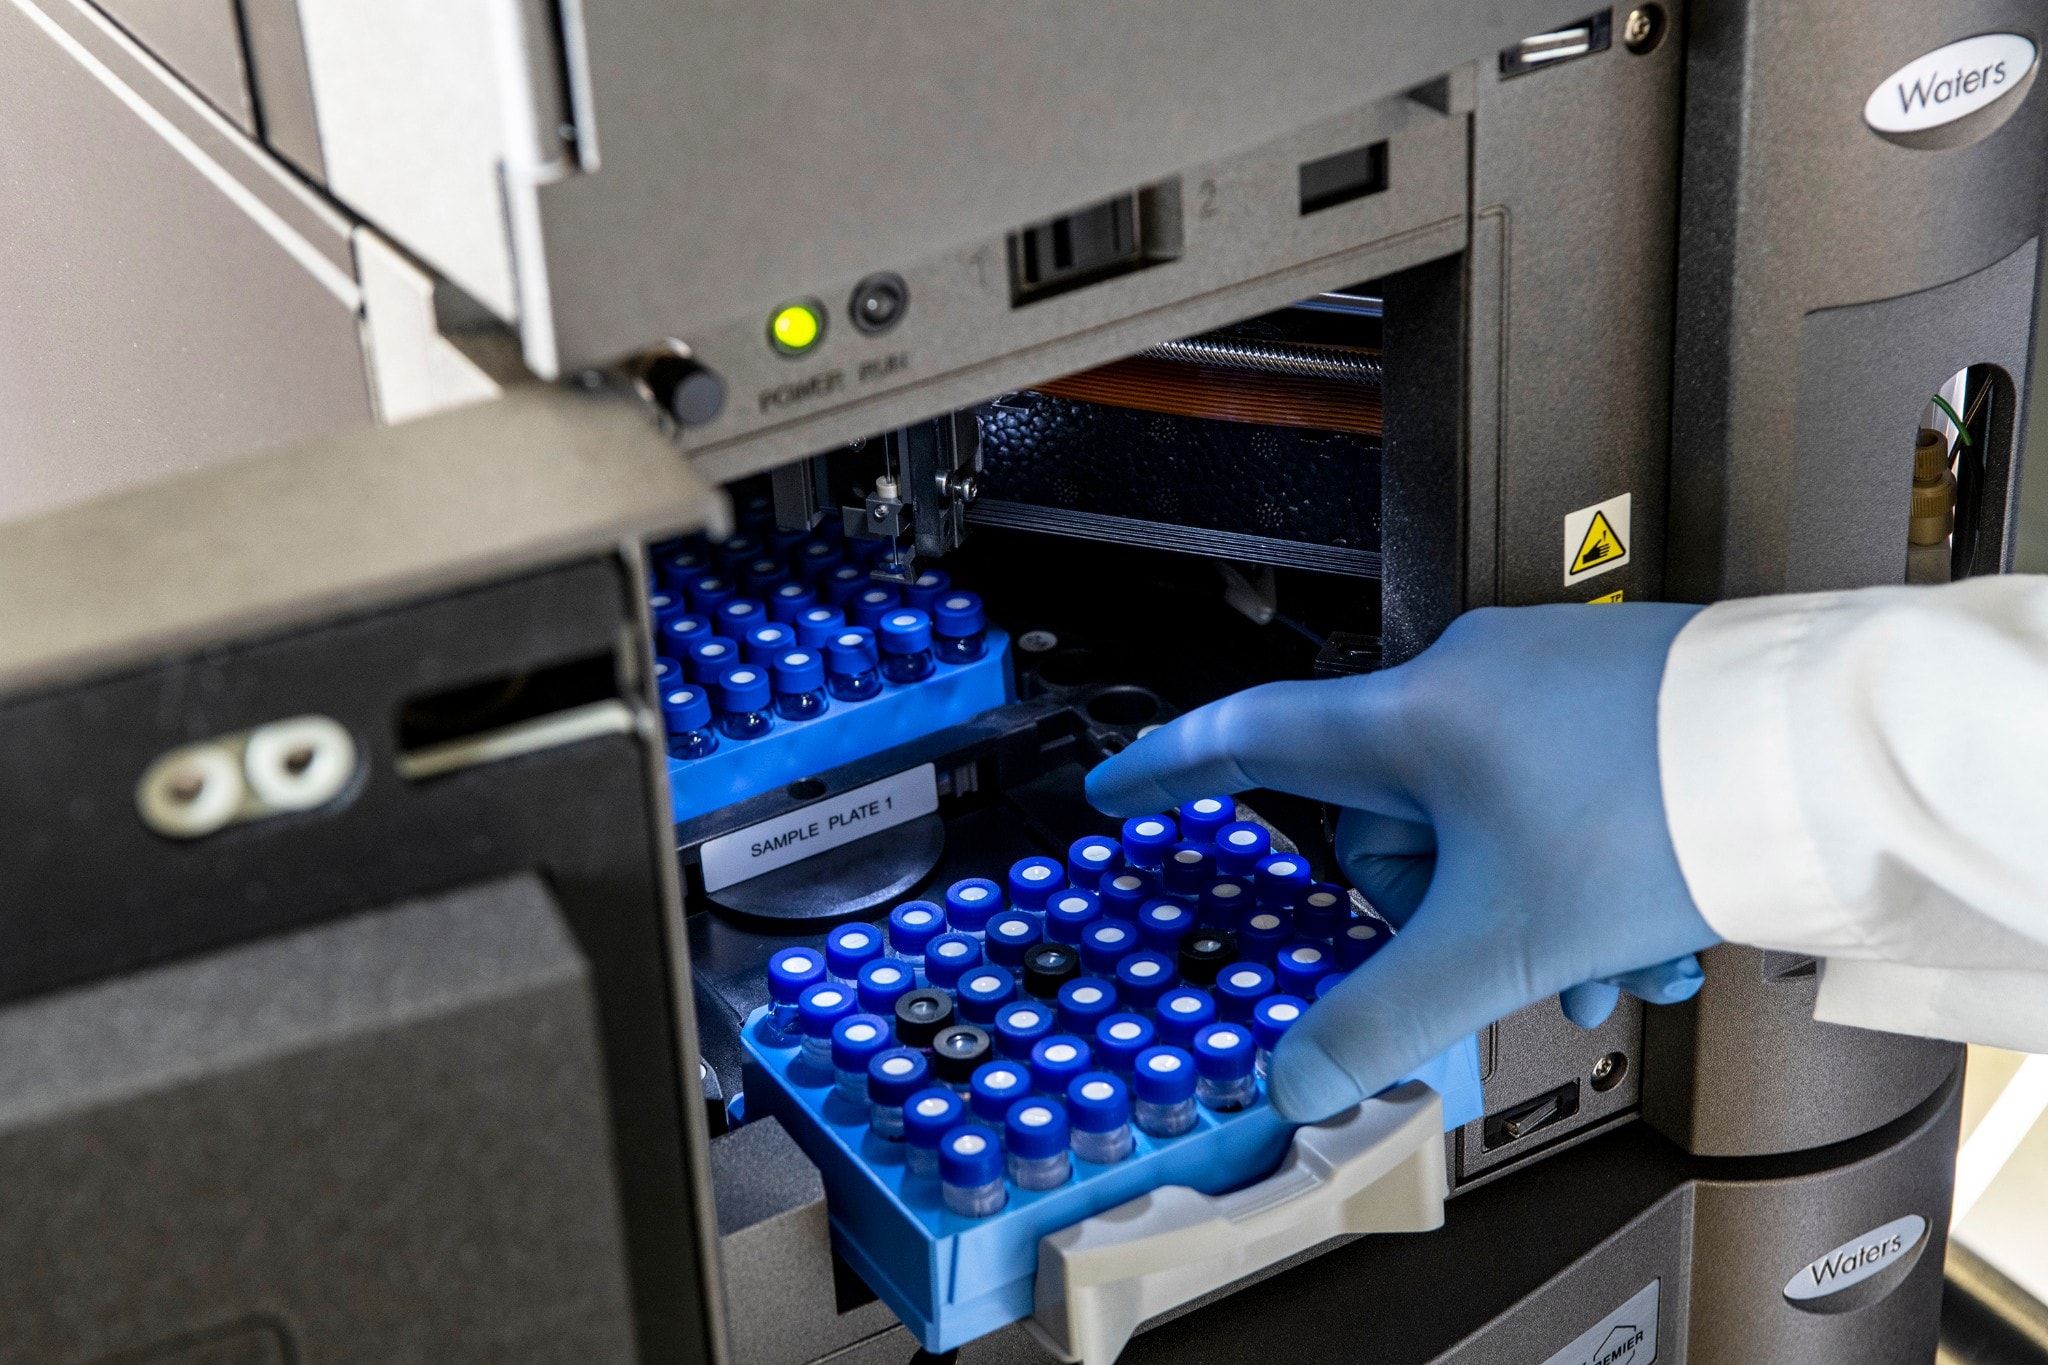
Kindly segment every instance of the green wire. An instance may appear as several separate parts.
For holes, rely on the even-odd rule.
[[[1932,397],[1931,401],[1942,410],[1956,427],[1963,445],[1967,447],[1973,444],[1972,440],[1963,419],[1944,398],[1937,394]]]

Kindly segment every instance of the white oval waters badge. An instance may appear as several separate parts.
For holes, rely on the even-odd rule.
[[[1908,1214],[1878,1227],[1835,1248],[1797,1271],[1783,1288],[1784,1297],[1795,1302],[1823,1298],[1870,1279],[1903,1258],[1918,1245],[1927,1228],[1927,1220],[1918,1214]]]
[[[2034,42],[2014,33],[1990,33],[1948,44],[1916,58],[1885,79],[1867,98],[1862,116],[1873,131],[1909,146],[1956,146],[1956,140],[1937,133],[2024,90],[2030,85],[2038,53]],[[1982,129],[1955,129],[1963,141],[1986,130],[2019,102],[2015,99]]]

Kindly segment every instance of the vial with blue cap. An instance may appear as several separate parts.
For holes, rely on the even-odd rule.
[[[1111,976],[1122,959],[1137,950],[1139,946],[1135,927],[1122,921],[1103,918],[1095,921],[1083,929],[1080,947],[1081,968],[1094,975]]]
[[[1041,1002],[1028,1000],[1013,1003],[998,1009],[995,1022],[995,1046],[999,1056],[1027,1062],[1034,1046],[1054,1031],[1056,1015],[1053,1006]]]
[[[1170,817],[1163,815],[1147,815],[1127,819],[1122,826],[1121,844],[1125,859],[1133,867],[1156,872],[1161,866],[1167,852],[1180,838],[1178,829]]]
[[[1264,1079],[1269,1071],[1272,1052],[1281,1038],[1302,1016],[1308,1008],[1308,1001],[1294,995],[1276,994],[1263,998],[1255,1008],[1252,1022],[1256,1053],[1255,1071],[1259,1078]]]
[[[1333,943],[1339,971],[1349,971],[1361,965],[1383,947],[1391,937],[1384,925],[1363,917],[1347,919]]]
[[[872,631],[859,627],[848,627],[833,635],[824,647],[829,690],[834,698],[844,701],[866,700],[881,694],[885,687],[879,669],[879,657]]]
[[[1155,899],[1141,907],[1137,922],[1140,941],[1145,948],[1168,955],[1177,953],[1182,940],[1195,926],[1195,913],[1185,905],[1175,900]]]
[[[865,567],[851,563],[842,563],[825,574],[817,584],[820,596],[827,604],[847,609],[855,597],[870,586],[873,581]]]
[[[952,992],[964,973],[982,963],[983,958],[980,941],[967,933],[947,932],[929,941],[925,950],[925,975],[931,986]]]
[[[667,551],[657,556],[656,563],[657,571],[663,582],[676,589],[685,589],[690,581],[711,572],[712,562],[708,554],[696,547],[686,546],[682,548]]]
[[[1097,1024],[1094,1049],[1098,1064],[1105,1069],[1124,1074],[1131,1074],[1139,1054],[1157,1044],[1156,1028],[1151,1021],[1136,1013],[1122,1012],[1107,1016]]]
[[[975,1117],[992,1125],[1001,1123],[1015,1102],[1029,1097],[1032,1092],[1028,1066],[1007,1059],[999,1059],[985,1063],[977,1068],[970,1082],[968,1106]]]
[[[734,573],[747,562],[758,556],[762,548],[761,542],[752,536],[744,534],[736,534],[713,546],[713,558],[723,572]],[[772,507],[769,514],[772,519]]]
[[[1181,985],[1163,994],[1155,1003],[1156,1026],[1160,1042],[1185,1049],[1191,1046],[1195,1036],[1200,1030],[1217,1021],[1218,1015],[1214,1000],[1206,991]]]
[[[825,681],[823,657],[818,650],[797,648],[785,650],[774,658],[770,667],[776,713],[787,720],[797,721],[814,719],[825,714],[830,707]],[[769,629],[784,630],[788,628],[777,626],[757,631],[757,636]]]
[[[902,609],[900,595],[894,585],[871,582],[852,597],[846,606],[850,620],[861,627],[878,631],[884,617],[890,613]]]
[[[829,978],[844,984],[857,984],[862,968],[883,956],[883,941],[881,932],[873,925],[858,922],[840,925],[829,932],[826,939],[825,956]]]
[[[1123,863],[1121,847],[1116,841],[1099,835],[1092,835],[1078,839],[1070,846],[1067,856],[1068,878],[1075,888],[1096,890],[1103,876],[1120,868]]]
[[[1228,1021],[1247,1022],[1252,1016],[1258,1001],[1275,992],[1275,980],[1271,969],[1257,963],[1239,962],[1220,972],[1213,992],[1221,1018]]]
[[[911,1176],[928,1180],[939,1179],[939,1145],[945,1135],[967,1120],[967,1105],[953,1090],[930,1086],[907,1097],[903,1105],[906,1171]]]
[[[1250,883],[1238,878],[1218,878],[1202,890],[1198,911],[1199,922],[1204,925],[1224,929],[1234,928],[1243,912],[1254,904]]]
[[[759,601],[748,598],[734,598],[723,603],[710,615],[716,631],[729,638],[743,639],[754,627],[768,623],[765,605]]]
[[[903,1137],[903,1103],[909,1096],[930,1083],[930,1067],[923,1054],[915,1049],[896,1047],[883,1050],[870,1059],[868,1076],[869,1126],[877,1136],[890,1141],[901,1141]]]
[[[953,591],[938,596],[926,609],[932,615],[935,653],[944,664],[961,665],[974,662],[986,653],[986,625],[983,605],[979,595],[966,591]]]
[[[1316,983],[1337,968],[1333,949],[1324,943],[1298,941],[1280,949],[1273,961],[1277,992],[1303,998],[1312,998]]]
[[[950,929],[980,938],[984,935],[989,919],[1002,908],[1001,890],[993,881],[973,877],[953,883],[945,893],[946,918]]]
[[[967,1123],[943,1135],[939,1150],[939,1167],[943,1201],[949,1210],[964,1217],[985,1217],[1002,1210],[1007,1199],[1002,1152],[994,1129]]]
[[[1310,885],[1311,873],[1306,860],[1295,854],[1270,854],[1259,861],[1254,870],[1254,885],[1255,899],[1259,905],[1291,911],[1297,901]]]
[[[1097,897],[1087,890],[1070,889],[1055,894],[1047,903],[1044,928],[1046,937],[1059,943],[1078,944],[1084,929],[1102,915]]]
[[[1023,1191],[1041,1191],[1059,1188],[1072,1178],[1072,1170],[1069,1152],[1070,1128],[1061,1090],[1060,1097],[1027,1098],[1014,1103],[1007,1116],[1004,1134],[1006,1170],[1010,1182]]]
[[[1144,950],[1125,956],[1114,969],[1120,999],[1131,1009],[1150,1010],[1162,994],[1177,984],[1177,971],[1172,959],[1159,952]]]
[[[1298,936],[1331,945],[1351,914],[1349,895],[1341,888],[1326,883],[1310,883],[1295,901],[1294,927]]]
[[[685,598],[692,613],[712,619],[720,607],[738,596],[735,585],[719,574],[706,574],[690,581],[685,587]]]
[[[781,561],[788,562],[796,551],[811,539],[812,532],[807,528],[790,528],[776,524],[767,529],[765,533],[769,553]]]
[[[1138,1055],[1133,1066],[1134,1120],[1137,1127],[1151,1136],[1162,1138],[1177,1137],[1193,1130],[1197,1123],[1196,1068],[1189,1052],[1172,1046],[1152,1046]]]
[[[1272,963],[1282,947],[1294,937],[1289,918],[1283,911],[1259,907],[1242,918],[1236,932],[1241,958],[1251,962]]]
[[[1097,886],[1097,896],[1106,917],[1134,923],[1142,906],[1148,901],[1158,898],[1160,887],[1150,874],[1138,869],[1124,869],[1103,877]]]
[[[862,1012],[893,1018],[896,1001],[916,988],[915,969],[909,963],[890,958],[879,958],[860,967],[856,982],[858,1001]]]
[[[829,1075],[832,1070],[832,1034],[839,1021],[857,1012],[857,997],[854,990],[842,984],[827,981],[808,986],[799,999],[798,1030],[801,1041],[800,1060],[818,1073]]]
[[[1224,827],[1235,820],[1235,802],[1230,796],[1211,796],[1199,798],[1183,803],[1175,812],[1183,839],[1199,843],[1214,843],[1218,834]]]
[[[804,583],[814,585],[822,578],[843,565],[844,561],[840,548],[829,541],[811,540],[798,549],[793,557],[796,574]]]
[[[961,975],[954,988],[960,1016],[968,1022],[993,1028],[996,1013],[1016,996],[1016,980],[1004,967],[984,963],[968,970]]]
[[[721,675],[714,689],[718,702],[717,727],[724,736],[737,741],[754,739],[770,733],[774,724],[770,709],[771,687],[767,670],[757,665],[741,664],[729,668]]]
[[[926,613],[918,609],[902,608],[881,616],[878,635],[883,675],[888,681],[900,685],[912,684],[930,677],[935,670],[930,619]]]
[[[709,696],[702,686],[684,684],[670,687],[661,695],[661,707],[667,735],[666,750],[672,758],[690,760],[704,757],[717,750],[717,735],[712,726],[712,709]]]
[[[1029,949],[1041,941],[1043,936],[1037,917],[1023,911],[1008,910],[991,917],[986,924],[983,942],[984,952],[989,960],[1011,969],[1021,971]]]
[[[704,616],[687,613],[668,617],[656,627],[657,648],[663,653],[679,661],[687,659],[691,647],[701,640],[710,638],[712,634],[711,622]]]
[[[725,671],[742,661],[739,646],[735,641],[720,636],[708,636],[691,645],[683,661],[686,678],[708,688],[714,686]]]
[[[928,569],[922,571],[902,586],[902,600],[908,605],[929,613],[935,600],[951,588],[950,576],[944,570]]]
[[[778,655],[796,647],[795,631],[787,625],[771,621],[752,626],[742,641],[742,656],[744,661],[771,666]]]
[[[823,650],[833,635],[846,629],[844,613],[839,607],[813,605],[799,612],[792,623],[801,647]]]
[[[755,599],[767,599],[777,588],[791,581],[790,572],[780,559],[770,554],[747,561],[740,569],[740,579],[743,590]]]
[[[1131,1127],[1131,1107],[1128,1089],[1120,1078],[1105,1071],[1091,1071],[1072,1080],[1066,1097],[1071,1130],[1070,1145],[1074,1158],[1096,1165],[1112,1165],[1130,1157],[1136,1144]]]
[[[1162,866],[1162,881],[1169,895],[1194,901],[1215,878],[1214,857],[1208,844],[1183,840],[1167,851]]]
[[[1035,856],[1020,860],[1010,867],[1007,876],[1010,903],[1019,910],[1042,911],[1053,894],[1064,887],[1065,871],[1060,863],[1050,858]]]
[[[874,1057],[894,1045],[888,1020],[875,1014],[862,1012],[842,1018],[834,1027],[830,1047],[830,1059],[837,1090],[841,1097],[865,1110],[868,1103],[868,1067]]]
[[[1250,877],[1258,868],[1260,859],[1273,851],[1273,836],[1267,833],[1265,826],[1243,820],[1216,830],[1216,870],[1228,877]]]
[[[1034,1089],[1042,1094],[1063,1095],[1073,1077],[1091,1068],[1091,1051],[1088,1043],[1081,1037],[1069,1034],[1052,1034],[1035,1044],[1030,1055],[1029,1068]]]
[[[793,627],[803,613],[816,605],[816,592],[806,584],[798,582],[786,582],[775,588],[766,598],[771,620]]]
[[[652,661],[652,676],[658,698],[669,688],[680,684],[685,680],[680,664],[676,659],[656,653]]]
[[[781,949],[770,957],[767,972],[771,1004],[765,1030],[777,1036],[772,1041],[781,1046],[791,1046],[796,1040],[800,1000],[805,990],[826,980],[827,968],[823,956],[814,949],[803,947]]]
[[[926,901],[910,901],[896,907],[889,916],[888,940],[893,955],[920,971],[923,967],[926,949],[930,941],[945,930],[944,912],[936,904]]]
[[[1118,995],[1114,984],[1105,978],[1080,977],[1066,982],[1060,989],[1057,1004],[1057,1020],[1060,1031],[1086,1038],[1093,1037],[1100,1021],[1118,1009]]]
[[[651,617],[658,633],[660,625],[668,619],[687,612],[686,602],[681,594],[658,588],[649,593],[648,600]]]
[[[1234,1112],[1248,1107],[1257,1100],[1255,1043],[1250,1029],[1239,1023],[1216,1023],[1208,1026],[1197,1033],[1192,1050],[1197,1074],[1196,1099],[1204,1107],[1216,1112]]]

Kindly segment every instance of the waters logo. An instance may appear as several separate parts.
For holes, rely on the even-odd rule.
[[[1901,1261],[1918,1246],[1927,1229],[1926,1219],[1914,1213],[1884,1224],[1837,1247],[1801,1268],[1784,1286],[1784,1296],[1796,1304],[1828,1297],[1869,1280]]]
[[[2036,61],[2035,43],[2017,34],[1993,32],[1946,45],[1907,63],[1879,84],[1866,100],[1863,117],[1872,130],[1912,146],[1955,145],[1948,140],[1916,137],[1956,123],[2028,88]]]

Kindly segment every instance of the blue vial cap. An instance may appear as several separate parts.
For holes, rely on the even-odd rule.
[[[1130,1101],[1128,1089],[1120,1078],[1105,1071],[1091,1071],[1078,1076],[1070,1083],[1067,1094],[1067,1106],[1072,1128],[1091,1133],[1111,1132],[1128,1124],[1130,1119]]]
[[[1125,868],[1104,876],[1097,885],[1097,892],[1104,914],[1111,918],[1134,923],[1142,906],[1148,901],[1158,897],[1161,889],[1154,877],[1141,869]]]
[[[779,694],[800,694],[815,691],[824,686],[824,665],[821,653],[814,649],[788,649],[775,657],[771,665],[774,691]],[[783,630],[787,628],[777,626],[772,629]]]
[[[856,675],[873,671],[878,665],[878,657],[872,632],[862,627],[848,627],[831,636],[825,647],[828,672],[836,676]]]
[[[672,733],[682,733],[703,729],[711,722],[711,706],[709,696],[701,686],[683,685],[670,688],[661,695],[661,707],[666,728]]]
[[[1255,1043],[1251,1030],[1240,1023],[1226,1023],[1211,1024],[1197,1033],[1192,1050],[1198,1075],[1216,1081],[1228,1081],[1240,1079],[1254,1073]]]
[[[811,538],[810,529],[791,529],[777,525],[765,532],[770,553],[784,561],[789,560],[793,553]]]
[[[716,628],[731,638],[744,638],[752,628],[768,621],[765,605],[755,599],[735,598],[720,605],[711,615]]]
[[[831,1058],[835,1069],[866,1076],[870,1059],[892,1046],[892,1027],[889,1021],[872,1013],[855,1013],[840,1019],[832,1031]]]
[[[1123,863],[1121,847],[1116,841],[1100,836],[1087,836],[1077,840],[1070,846],[1067,857],[1068,876],[1074,886],[1086,889],[1095,889],[1104,875],[1121,867]]]
[[[1064,1032],[1087,1038],[1092,1037],[1099,1022],[1118,1008],[1118,994],[1115,985],[1107,979],[1080,976],[1064,983],[1059,990],[1057,1016],[1059,1028]]]
[[[829,1039],[837,1022],[858,1011],[857,998],[853,989],[836,983],[822,982],[804,989],[799,1001],[798,1025],[800,1034],[808,1038]]]
[[[1012,910],[1000,913],[990,918],[985,927],[984,951],[989,960],[1013,969],[1022,970],[1025,955],[1029,948],[1041,941],[1042,935],[1037,919],[1028,913]]]
[[[844,563],[839,547],[827,541],[813,540],[803,545],[794,556],[797,572],[806,582],[813,583]]]
[[[1095,1042],[1098,1059],[1104,1066],[1116,1071],[1127,1072],[1132,1069],[1138,1056],[1156,1044],[1156,1031],[1154,1025],[1141,1015],[1127,1012],[1109,1015],[1097,1024]]]
[[[1323,977],[1316,985],[1314,999],[1319,1001],[1327,996],[1341,984],[1346,978],[1346,973],[1338,972]]]
[[[685,662],[685,674],[692,681],[708,686],[715,684],[724,671],[742,661],[738,643],[730,639],[717,636],[709,636],[690,646]]]
[[[1360,917],[1346,921],[1334,942],[1337,966],[1341,970],[1348,971],[1360,965],[1383,947],[1391,937],[1385,926],[1375,921]]]
[[[1281,948],[1294,937],[1288,914],[1276,909],[1255,907],[1241,918],[1236,932],[1241,958],[1256,963],[1272,963]]]
[[[1308,1008],[1308,1000],[1289,994],[1276,994],[1265,997],[1255,1006],[1252,1021],[1255,1041],[1259,1049],[1270,1051],[1277,1045],[1281,1036],[1299,1020]]]
[[[1032,1087],[1027,1066],[1015,1061],[998,1060],[984,1063],[976,1069],[970,1081],[969,1107],[977,1118],[990,1123],[1001,1123],[1013,1104],[1030,1096]]]
[[[900,594],[894,586],[870,581],[867,585],[854,595],[846,605],[850,619],[856,624],[870,630],[879,630],[884,616],[901,608]]]
[[[858,971],[857,984],[858,1001],[863,1012],[893,1019],[895,1002],[903,995],[916,988],[914,971],[908,964],[892,958],[880,958],[866,964]]]
[[[1162,880],[1167,890],[1174,895],[1195,896],[1215,879],[1215,864],[1213,855],[1208,845],[1184,840],[1167,851],[1162,866]]]
[[[962,1124],[968,1117],[966,1104],[953,1090],[943,1087],[928,1087],[908,1096],[903,1103],[904,1135],[906,1143],[925,1149],[937,1149],[945,1134]]]
[[[1235,802],[1230,796],[1209,796],[1185,802],[1177,809],[1176,814],[1184,839],[1201,843],[1213,843],[1219,831],[1235,819]]]
[[[1342,928],[1350,913],[1349,895],[1341,888],[1326,883],[1311,883],[1300,892],[1295,904],[1295,924],[1297,931],[1305,937],[1332,940]]]
[[[685,588],[689,582],[710,572],[711,562],[709,555],[695,548],[683,548],[661,555],[657,561],[657,571],[664,582],[675,588]]]
[[[764,710],[770,703],[770,683],[767,669],[751,664],[739,664],[724,671],[716,685],[720,711],[728,713],[749,713]]]
[[[1154,1046],[1140,1053],[1135,1062],[1133,1087],[1139,1100],[1158,1105],[1176,1104],[1193,1097],[1197,1077],[1195,1065],[1188,1051],[1173,1046]]]
[[[930,1083],[930,1064],[922,1052],[908,1047],[891,1047],[871,1057],[868,1068],[870,1100],[886,1105],[901,1105],[908,1096]]]
[[[1280,949],[1273,962],[1277,991],[1301,997],[1311,997],[1316,982],[1336,969],[1333,948],[1314,942],[1296,942]]]
[[[1123,957],[1135,951],[1139,945],[1135,927],[1122,920],[1097,919],[1083,929],[1080,944],[1082,962],[1085,969],[1099,975],[1111,975]]]
[[[939,1142],[939,1167],[942,1184],[956,1188],[974,1190],[1002,1181],[1003,1176],[1003,1158],[997,1133],[991,1128],[976,1124],[963,1124],[946,1133]]]
[[[1136,867],[1155,869],[1160,866],[1167,850],[1179,841],[1179,832],[1171,817],[1164,815],[1147,815],[1127,819],[1122,826],[1121,843],[1127,861]]]
[[[997,1011],[995,1026],[996,1049],[1000,1056],[1026,1060],[1036,1043],[1051,1033],[1056,1022],[1052,1006],[1036,1001],[1020,1001],[1003,1007]]]
[[[1237,878],[1218,878],[1202,889],[1199,916],[1202,923],[1219,927],[1234,928],[1243,912],[1255,903],[1249,883]]]
[[[681,684],[684,680],[680,663],[676,659],[657,654],[652,659],[652,675],[658,696],[663,694],[668,688]]]
[[[1016,996],[1015,977],[1002,966],[983,963],[967,970],[958,979],[954,989],[961,1017],[971,1023],[992,1027],[997,1011]]]
[[[799,947],[782,949],[770,957],[767,973],[771,999],[780,1004],[796,1004],[806,989],[823,981],[826,973],[826,964],[823,956],[814,949]]]
[[[1091,1050],[1084,1038],[1069,1034],[1055,1034],[1039,1040],[1030,1053],[1030,1070],[1034,1088],[1042,1092],[1055,1095],[1064,1094],[1069,1083],[1074,1077],[1091,1068]]]
[[[963,973],[982,964],[981,944],[968,933],[949,932],[930,940],[925,948],[925,974],[932,985],[949,991],[954,989]]]
[[[668,618],[686,612],[684,600],[680,594],[672,593],[664,589],[655,589],[649,593],[648,599],[651,615],[657,627]]]
[[[750,535],[737,534],[719,543],[714,549],[714,557],[721,567],[729,571],[759,555],[761,542]],[[767,515],[772,519],[772,506]],[[744,513],[742,519],[744,525]]]
[[[951,583],[950,576],[944,571],[932,569],[921,572],[910,582],[902,586],[903,601],[908,605],[929,613],[936,599],[950,589]]]
[[[789,572],[780,560],[772,556],[764,556],[749,561],[743,566],[740,577],[744,590],[758,598],[765,598],[777,587],[789,581]]]
[[[976,878],[963,880],[950,885],[945,894],[946,916],[949,927],[967,933],[984,933],[989,919],[1002,908],[1001,889],[992,881]]]
[[[872,582],[866,569],[856,564],[847,563],[838,566],[825,575],[818,585],[820,596],[830,605],[844,608]]]
[[[827,936],[825,952],[828,970],[832,976],[845,980],[856,979],[862,967],[882,956],[883,938],[879,929],[868,923],[848,923],[835,928]]]
[[[1214,990],[1220,1016],[1227,1020],[1245,1021],[1250,1019],[1258,1000],[1274,992],[1275,981],[1271,969],[1257,963],[1240,962],[1224,968],[1218,977]]]
[[[1115,974],[1119,995],[1131,1008],[1149,1009],[1160,996],[1177,984],[1178,974],[1173,959],[1159,952],[1141,951],[1125,957],[1116,965]]]
[[[1070,1140],[1069,1120],[1064,1104],[1057,1098],[1036,1097],[1019,1100],[1011,1106],[1006,1117],[1004,1141],[1008,1152],[1024,1160],[1037,1160],[1057,1155],[1065,1150]],[[1065,1087],[1058,1094],[1064,1095]]]
[[[743,655],[747,661],[771,667],[777,655],[796,646],[794,629],[781,623],[767,622],[751,627],[743,641]]]
[[[1101,916],[1099,901],[1093,893],[1085,890],[1071,889],[1054,894],[1048,902],[1045,913],[1045,933],[1052,941],[1077,945],[1086,926]]]
[[[707,618],[694,614],[679,614],[666,618],[657,628],[658,648],[671,657],[679,659],[686,658],[692,645],[711,636],[711,627]]]
[[[1254,891],[1259,904],[1292,910],[1295,902],[1312,881],[1308,862],[1298,854],[1270,854],[1257,863],[1254,873]]]
[[[770,593],[767,600],[770,615],[773,620],[793,626],[803,612],[815,606],[816,594],[810,587],[802,583],[782,583]]]
[[[845,628],[844,613],[839,607],[814,605],[804,609],[795,616],[794,623],[799,645],[807,648],[824,649],[832,636]]]
[[[1217,866],[1225,875],[1251,877],[1258,863],[1271,852],[1270,836],[1263,826],[1249,822],[1227,824],[1219,830],[1215,839]]]
[[[986,624],[983,603],[978,595],[964,590],[955,590],[937,596],[926,608],[932,615],[935,635],[948,638],[964,638],[983,631]]]
[[[1177,901],[1159,899],[1148,902],[1141,908],[1137,922],[1141,942],[1146,948],[1169,954],[1177,952],[1181,940],[1195,925],[1195,913]]]
[[[1190,1047],[1197,1032],[1217,1020],[1218,1014],[1214,1000],[1208,993],[1195,988],[1183,986],[1167,992],[1158,999],[1155,1005],[1159,1041],[1182,1048]]]
[[[1053,893],[1065,886],[1065,870],[1059,862],[1046,857],[1028,857],[1010,866],[1007,879],[1011,903],[1019,909],[1036,911],[1042,910]]]
[[[912,958],[922,957],[930,940],[945,931],[944,911],[930,901],[911,901],[898,906],[890,913],[888,937],[891,946],[898,954]]]
[[[905,608],[886,613],[880,619],[879,642],[882,653],[908,655],[930,650],[932,641],[931,620],[923,610]]]
[[[736,586],[718,574],[707,574],[690,581],[686,587],[685,595],[692,612],[708,617],[713,617],[719,608],[736,597]]]

